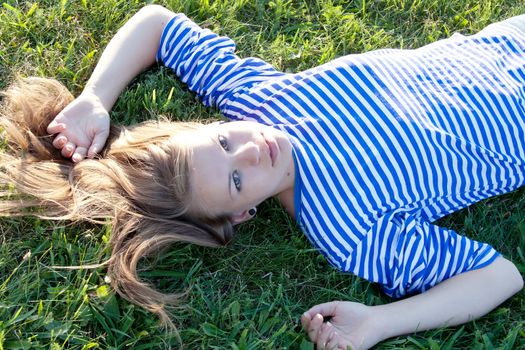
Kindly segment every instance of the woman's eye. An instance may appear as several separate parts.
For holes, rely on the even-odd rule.
[[[232,177],[234,184],[235,187],[240,193],[241,189],[241,181],[240,176],[237,170],[236,170],[232,173]]]
[[[229,150],[229,146],[227,140],[224,136],[220,135],[219,134],[218,139],[219,143],[222,148],[227,151]]]

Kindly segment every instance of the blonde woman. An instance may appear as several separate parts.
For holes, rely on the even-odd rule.
[[[525,88],[525,20],[523,16],[492,25],[470,38],[459,34],[416,50],[382,50],[344,57],[297,74],[281,73],[260,59],[236,57],[232,41],[199,27],[184,16],[158,6],[147,6],[136,14],[112,39],[81,95],[74,99],[58,82],[31,78],[9,88],[2,120],[11,150],[2,155],[3,179],[26,197],[2,203],[2,214],[24,214],[26,208],[41,208],[30,214],[59,219],[88,220],[113,219],[112,252],[109,268],[114,288],[123,296],[170,321],[163,306],[176,301],[177,296],[160,294],[137,279],[136,264],[141,257],[180,240],[215,247],[229,242],[233,226],[252,218],[259,203],[275,196],[332,266],[381,284],[388,295],[407,298],[387,305],[370,306],[338,300],[311,307],[300,318],[307,333],[320,349],[366,349],[387,338],[426,329],[460,324],[484,315],[522,288],[524,281],[514,265],[489,246],[432,224],[436,219],[485,198],[517,189],[525,183],[525,110],[522,102]],[[215,106],[233,122],[204,125],[194,123],[152,122],[130,127],[110,127],[108,112],[129,81],[157,60],[168,67],[209,106]]]

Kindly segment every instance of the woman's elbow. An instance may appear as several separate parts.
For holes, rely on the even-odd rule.
[[[160,21],[167,22],[174,14],[173,12],[164,7],[160,5],[152,4],[148,4],[150,5],[146,5],[139,10],[136,15],[137,16],[146,20]]]
[[[514,278],[516,285],[516,293],[520,291],[524,286],[524,282],[523,277],[515,265],[513,263],[514,272],[515,276]]]
[[[507,278],[510,285],[511,290],[513,295],[518,292],[522,289],[524,285],[524,281],[522,276],[515,264],[509,260],[503,258],[499,258],[505,266],[505,274]]]

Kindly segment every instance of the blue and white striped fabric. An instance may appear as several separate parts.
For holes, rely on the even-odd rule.
[[[454,275],[489,265],[499,254],[489,245],[473,241],[454,232],[431,224],[435,220],[485,198],[515,190],[525,182],[525,34],[509,24],[501,23],[490,26],[477,35],[463,36],[459,34],[416,50],[382,50],[339,58],[327,64],[296,74],[279,73],[265,62],[255,58],[241,59],[234,54],[235,46],[231,40],[201,29],[182,15],[178,15],[166,26],[157,58],[173,70],[208,105],[216,106],[228,117],[235,120],[250,120],[271,125],[286,132],[292,140],[296,165],[295,207],[297,222],[309,239],[336,268],[382,284],[387,294],[396,297],[423,291]]]

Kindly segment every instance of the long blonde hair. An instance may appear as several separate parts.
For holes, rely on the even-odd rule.
[[[109,139],[99,159],[83,161],[75,164],[63,158],[52,144],[53,137],[46,132],[47,125],[73,98],[70,92],[56,80],[40,78],[19,79],[2,93],[4,99],[0,116],[0,127],[4,135],[5,150],[0,153],[0,180],[2,195],[0,202],[0,216],[21,215],[32,215],[47,219],[79,221],[84,220],[97,223],[111,221],[112,229],[110,241],[112,251],[107,268],[112,287],[124,298],[158,315],[164,325],[173,325],[165,306],[177,304],[181,294],[164,294],[152,288],[137,276],[137,264],[142,257],[157,253],[177,242],[186,242],[213,247],[223,246],[232,238],[233,229],[227,217],[209,218],[190,211],[191,191],[189,173],[192,151],[177,141],[177,136],[200,128],[203,124],[162,121],[151,121],[128,127],[112,125]]]

